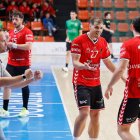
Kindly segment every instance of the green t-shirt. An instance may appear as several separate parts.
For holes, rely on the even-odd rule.
[[[80,20],[76,19],[77,20],[70,20],[72,19],[66,21],[66,23],[67,34],[68,38],[72,41],[73,40],[78,36],[79,36],[79,31],[82,29]]]
[[[3,24],[1,20],[0,22],[0,29],[4,28],[3,27]]]

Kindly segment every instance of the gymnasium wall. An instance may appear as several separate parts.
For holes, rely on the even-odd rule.
[[[65,43],[66,42],[46,42],[48,43],[40,42],[34,42],[33,46],[33,50],[32,53],[38,55],[65,55],[66,50]],[[113,48],[114,54],[115,56],[119,56],[120,51],[120,47],[122,43],[113,43]]]

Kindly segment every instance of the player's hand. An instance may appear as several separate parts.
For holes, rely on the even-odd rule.
[[[92,67],[87,63],[85,61],[84,65],[84,69],[91,70],[89,71],[93,71],[98,70],[94,67]]]
[[[6,30],[4,33],[6,38],[6,42],[9,42],[9,34]]]
[[[108,100],[111,95],[112,97],[113,88],[112,87],[108,87],[105,92],[105,96]]]
[[[7,45],[8,48],[11,49],[16,49],[17,48],[17,44],[16,44],[12,42],[8,42]]]
[[[25,70],[25,73],[24,73],[26,77],[26,80],[30,80],[34,78],[34,74],[31,69],[29,69]]]
[[[66,41],[67,42],[71,43],[71,42],[67,36]]]
[[[38,70],[37,69],[34,73],[34,80],[40,80],[43,76],[43,75],[42,71]]]
[[[109,31],[113,34],[114,34],[114,31],[112,30]]]

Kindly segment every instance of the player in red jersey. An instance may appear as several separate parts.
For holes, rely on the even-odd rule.
[[[23,22],[24,17],[22,13],[17,11],[15,11],[12,15],[12,21],[15,27],[15,29],[10,31],[9,33],[9,37],[10,39],[8,44],[7,45],[10,50],[9,49],[8,58],[8,63],[6,68],[9,73],[13,76],[15,76],[23,74],[25,71],[25,70],[29,68],[31,64],[31,53],[33,38],[33,34],[31,30],[27,28],[22,24]],[[27,86],[23,88],[22,89],[23,107],[22,111],[19,114],[19,116],[27,116],[29,113],[28,108],[29,92],[30,94],[29,87]],[[3,92],[7,92],[6,93],[4,97],[3,106],[4,110],[8,110],[8,106],[9,100],[8,91],[10,95],[10,90],[8,89]]]
[[[19,75],[17,76],[11,77],[11,76],[7,71],[3,65],[1,61],[0,62],[0,87],[9,88],[9,87],[11,88],[24,87],[28,85],[30,83],[34,81],[38,80],[42,78],[42,72],[38,70],[37,69],[34,73],[29,69],[25,70],[24,74]],[[0,31],[0,53],[6,52],[8,50],[7,47],[8,40],[8,36],[7,32]],[[3,110],[5,109],[1,109],[0,112],[1,117],[8,117],[9,113],[10,112]],[[8,95],[7,95],[8,97],[10,96]]]
[[[101,34],[103,29],[103,22],[101,19],[97,18],[98,19],[91,19],[90,24],[90,30],[89,32],[78,37],[72,42],[71,48],[73,67],[74,65],[73,78],[74,90],[75,96],[79,110],[79,114],[77,118],[76,119],[74,127],[74,140],[78,140],[82,133],[85,127],[86,121],[88,116],[90,116],[90,122],[88,131],[89,137],[90,140],[96,140],[98,139],[99,129],[99,122],[100,110],[104,108],[104,100],[102,94],[100,79],[100,63],[101,59],[102,59],[107,68],[112,72],[115,70],[115,67],[111,61],[109,57],[110,56],[110,52],[108,47],[108,43],[106,42],[104,38],[100,37]]]
[[[130,132],[131,124],[135,122],[138,117],[139,121],[139,125],[138,123],[139,129],[139,136],[140,134],[140,17],[138,17],[133,20],[132,26],[134,37],[134,38],[124,42],[121,48],[120,54],[120,58],[121,60],[118,69],[117,68],[113,75],[105,93],[106,98],[109,99],[109,95],[110,97],[112,94],[113,89],[112,88],[113,86],[119,79],[124,72],[127,67],[128,69],[128,77],[126,81],[126,84],[124,92],[124,97],[120,106],[120,108],[118,114],[118,133],[123,140],[136,140],[136,139]]]

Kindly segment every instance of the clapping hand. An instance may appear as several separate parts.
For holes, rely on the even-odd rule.
[[[36,70],[34,73],[34,80],[39,80],[43,77],[43,73],[39,70]]]
[[[25,74],[24,72],[26,79],[26,80],[30,80],[34,78],[34,74],[32,70],[30,69],[25,70]]]

